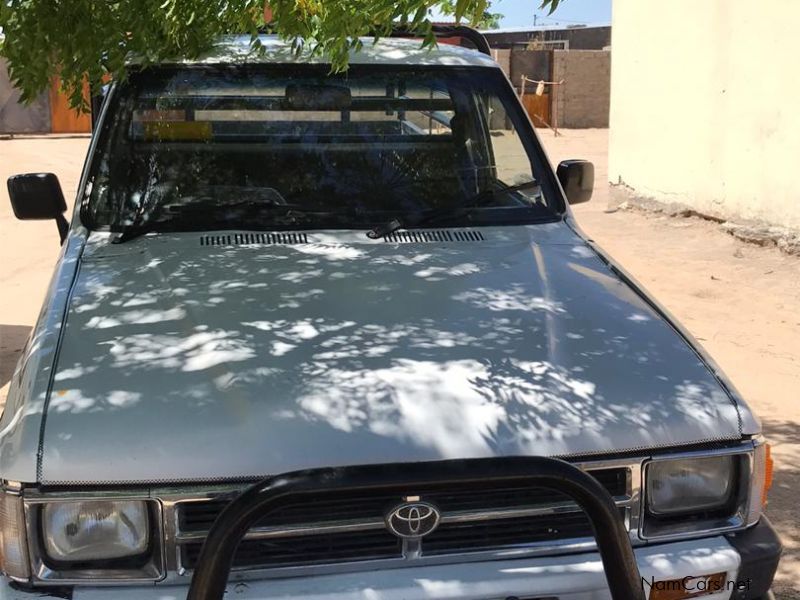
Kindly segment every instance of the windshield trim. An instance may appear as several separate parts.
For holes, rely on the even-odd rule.
[[[334,222],[338,220],[333,216],[326,216],[315,222],[307,222],[285,223],[273,222],[261,224],[257,223],[236,225],[232,223],[210,223],[186,221],[181,221],[179,229],[170,227],[171,221],[161,221],[153,224],[148,233],[173,233],[203,231],[276,231],[349,230],[368,231],[384,222],[377,220],[366,220],[362,222],[349,221],[344,225]],[[468,228],[518,225],[522,226],[563,221],[562,215],[545,215],[529,216],[522,222],[517,218],[505,217],[482,219],[477,223],[471,221],[468,215],[458,215],[449,220],[438,221],[434,224],[418,224],[410,223],[401,228],[407,230]],[[94,229],[92,231],[124,233],[126,228],[112,225]],[[387,212],[385,218],[392,216]]]

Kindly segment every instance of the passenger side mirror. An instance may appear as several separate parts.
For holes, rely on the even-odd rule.
[[[19,220],[44,220],[55,219],[62,244],[66,238],[69,226],[64,214],[67,208],[57,176],[51,173],[31,173],[17,175],[10,177],[7,182],[8,190],[14,214]]]
[[[557,171],[557,177],[566,195],[567,199],[570,204],[576,204],[589,201],[592,195],[594,183],[594,167],[592,163],[586,160],[574,159],[562,161],[558,166]]]

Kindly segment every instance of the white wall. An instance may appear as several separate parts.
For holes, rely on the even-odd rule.
[[[762,219],[777,224],[800,228],[800,0],[613,0],[609,181],[633,187],[634,193],[661,201],[685,203],[703,212],[730,218]]]

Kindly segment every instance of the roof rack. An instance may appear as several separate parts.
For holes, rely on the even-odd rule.
[[[457,37],[470,41],[478,51],[486,55],[491,56],[491,51],[488,42],[483,34],[471,27],[460,25],[450,25],[432,24],[432,33],[438,38]],[[401,28],[397,28],[392,31],[391,37],[411,38],[415,38],[421,37],[419,32]]]

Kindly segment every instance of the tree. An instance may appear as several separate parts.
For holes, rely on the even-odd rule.
[[[394,26],[400,25],[418,33],[426,46],[436,43],[431,31],[431,10],[450,15],[457,22],[490,24],[495,15],[489,12],[489,0],[265,0],[241,0],[31,0],[0,0],[0,54],[7,59],[12,82],[20,90],[23,101],[30,101],[48,86],[52,76],[58,74],[73,106],[85,106],[82,93],[85,80],[95,92],[107,76],[124,77],[126,59],[135,54],[144,65],[176,57],[194,58],[211,46],[217,36],[229,33],[250,34],[253,52],[261,51],[257,33],[265,28],[292,42],[298,52],[322,53],[330,57],[334,70],[346,69],[349,50],[362,46],[359,37],[372,36],[376,39],[388,35]],[[554,10],[561,0],[542,0],[542,7]],[[265,23],[264,12],[271,13],[270,23]]]
[[[487,2],[482,13],[473,15],[470,25],[483,29],[495,29],[499,27],[499,21],[502,19],[503,15],[499,13],[493,13],[489,10],[491,2]],[[448,17],[454,18],[456,11],[456,3],[451,1],[449,2],[443,2],[440,8],[442,14]]]

